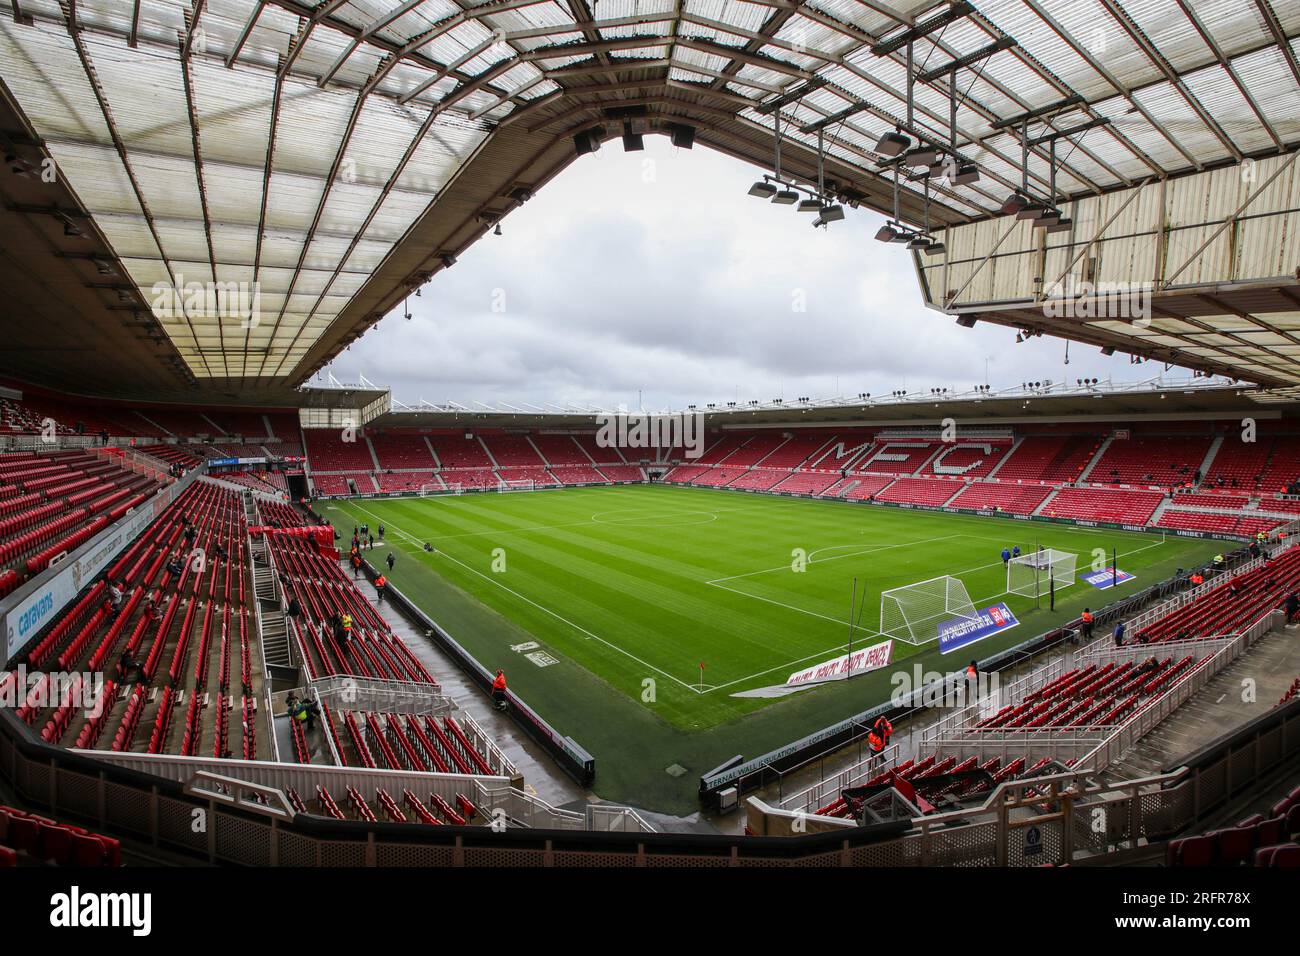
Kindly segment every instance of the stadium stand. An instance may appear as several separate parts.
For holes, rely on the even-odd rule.
[[[963,489],[962,483],[950,480],[923,478],[900,478],[876,494],[876,500],[893,502],[919,504],[938,507],[944,504]]]
[[[309,429],[304,431],[308,459],[314,472],[335,473],[369,473],[377,468],[364,435],[357,431],[354,441],[345,441],[342,432],[337,429]]]
[[[367,436],[381,469],[395,471],[430,470],[437,466],[429,446],[419,434],[376,432]]]
[[[1201,835],[1184,837],[1170,841],[1166,846],[1165,865],[1169,867],[1186,868],[1248,866],[1263,868],[1300,868],[1300,794],[1299,786],[1272,806],[1269,813],[1258,813],[1241,820],[1235,826]]]
[[[1137,437],[1121,440],[1113,438],[1087,475],[1088,481],[1144,486],[1176,487],[1193,484],[1213,440],[1204,436],[1183,435],[1175,437]]]
[[[1138,525],[1146,523],[1164,498],[1161,493],[1082,487],[1068,487],[1060,489],[1041,509],[1039,513],[1053,517],[1093,520]]]
[[[1040,436],[1028,435],[1011,451],[997,471],[997,477],[1003,481],[1018,480],[1035,481],[1049,483],[1075,481],[1100,446],[1100,441],[1091,435]]]
[[[118,867],[122,865],[121,844],[119,840],[96,833],[79,826],[61,822],[9,806],[0,806],[0,868],[30,864],[90,868]]]
[[[997,510],[1015,514],[1031,514],[1047,497],[1053,490],[1051,486],[1034,484],[977,483],[969,485],[948,503],[948,507],[981,510]]]

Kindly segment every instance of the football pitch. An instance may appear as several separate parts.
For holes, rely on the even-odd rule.
[[[513,688],[561,732],[573,737],[597,757],[597,793],[656,809],[684,812],[700,774],[736,753],[751,757],[886,700],[897,672],[960,670],[968,661],[1019,644],[1090,607],[1095,609],[1207,559],[1225,546],[1210,540],[677,486],[631,485],[498,494],[322,502],[321,510],[346,540],[355,524],[386,525],[386,540],[366,555],[376,567],[395,551],[392,581],[489,669],[504,668]],[[895,642],[893,664],[883,670],[776,698],[735,695],[785,683],[790,674],[846,653],[850,637],[850,602],[856,577],[859,596],[852,614],[854,649],[879,642],[880,592],[946,575],[962,580],[977,610],[1005,601],[1019,625],[941,656],[936,645]],[[1078,554],[1079,581],[1057,592],[1055,612],[1035,599],[1009,594],[1000,550],[1018,545],[1025,552],[1040,546]],[[1082,581],[1098,550],[1118,553],[1118,566],[1135,579],[1103,592]]]

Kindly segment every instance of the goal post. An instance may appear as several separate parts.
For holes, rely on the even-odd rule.
[[[978,616],[964,583],[956,577],[942,576],[930,580],[884,591],[881,595],[881,614],[880,631],[882,635],[916,645],[927,643],[938,638],[941,625],[954,620],[976,620]]]
[[[536,482],[532,479],[511,480],[499,479],[497,489],[501,493],[536,490]]]
[[[463,493],[463,488],[461,484],[457,483],[448,483],[446,484],[421,484],[419,491],[419,497],[425,497],[449,495],[459,495]]]
[[[1007,563],[1007,593],[1032,598],[1037,598],[1075,583],[1077,554],[1053,549],[1043,549],[1013,558]]]

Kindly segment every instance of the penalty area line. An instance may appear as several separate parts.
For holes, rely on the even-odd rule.
[[[565,618],[551,609],[534,601],[443,551],[437,551],[436,553],[530,605],[550,615],[575,630],[580,632],[641,665],[699,695],[705,692],[698,689],[698,684],[690,684],[637,657],[633,654],[579,625]],[[391,522],[387,526],[407,540],[419,545],[419,541]],[[378,516],[358,504],[359,510],[378,520]]]

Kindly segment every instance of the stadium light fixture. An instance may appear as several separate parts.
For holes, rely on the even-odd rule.
[[[775,193],[772,197],[771,203],[781,205],[794,205],[799,199],[800,195],[797,191],[790,189],[783,189]]]
[[[955,186],[962,185],[971,185],[980,181],[980,175],[978,167],[973,163],[966,163],[958,165],[956,175],[950,177],[950,183]]]
[[[889,130],[879,138],[874,151],[888,157],[895,157],[900,155],[910,147],[911,139],[896,130]]]
[[[906,165],[913,167],[929,167],[937,163],[941,154],[939,150],[933,147],[925,146],[910,151],[904,156],[903,161]]]
[[[1049,234],[1055,234],[1067,232],[1072,228],[1072,219],[1068,217],[1063,217],[1058,219],[1054,224],[1047,225],[1045,231]]]
[[[817,198],[810,198],[799,201],[797,211],[803,213],[816,213],[820,211],[822,207],[822,203]]]
[[[1016,191],[1009,195],[1004,201],[1000,209],[1001,213],[1005,215],[1018,215],[1031,202],[1023,193]]]
[[[922,234],[916,234],[907,242],[907,249],[915,251],[923,251],[927,249],[933,240],[929,236]]]
[[[946,248],[945,244],[940,241],[934,240],[927,245],[923,251],[929,256],[939,255],[945,252]]]
[[[1053,226],[1059,223],[1061,219],[1061,214],[1059,210],[1053,207],[1045,207],[1035,218],[1033,224],[1035,228],[1044,228]]]
[[[893,223],[885,223],[877,232],[875,236],[876,240],[887,243],[893,241],[899,233],[900,227]]]
[[[777,193],[777,187],[764,180],[756,181],[749,189],[748,195],[763,199],[770,199]]]
[[[837,204],[822,206],[817,216],[813,222],[813,227],[825,226],[832,222],[841,221],[846,217],[842,206]]]
[[[1044,204],[1030,201],[1015,213],[1015,218],[1021,221],[1034,220],[1038,218],[1046,208]]]

